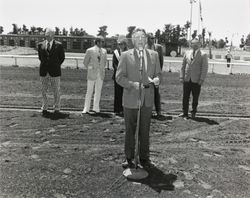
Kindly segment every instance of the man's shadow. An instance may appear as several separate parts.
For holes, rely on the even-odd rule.
[[[112,114],[108,113],[100,112],[96,113],[91,113],[88,115],[95,117],[108,118],[112,118]]]
[[[210,125],[218,125],[219,123],[215,121],[208,118],[198,117],[193,118],[191,119],[198,122],[204,122]]]
[[[176,181],[177,177],[176,175],[172,174],[166,174],[156,167],[154,166],[153,166],[149,168],[145,168],[145,169],[148,173],[149,174],[147,178],[140,180],[136,180],[128,179],[128,181],[135,182],[147,185],[154,190],[159,193],[161,193],[162,190],[169,191],[173,191],[174,189],[174,185],[172,184]]]
[[[60,113],[62,112],[58,113],[47,112],[44,116],[43,114],[42,117],[47,118],[52,120],[56,120],[69,118],[70,114],[68,113]]]
[[[154,115],[153,114],[152,119],[155,119],[161,121],[171,120],[174,118],[172,116],[162,115]]]

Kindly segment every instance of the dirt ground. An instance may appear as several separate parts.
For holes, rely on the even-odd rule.
[[[160,88],[163,112],[166,116],[164,120],[152,119],[150,138],[150,153],[151,159],[155,166],[147,170],[150,177],[140,181],[130,181],[123,177],[121,164],[124,159],[124,119],[112,114],[113,106],[113,90],[112,71],[107,70],[101,100],[101,114],[97,116],[80,114],[83,107],[86,90],[86,70],[63,69],[63,76],[61,81],[62,109],[70,113],[69,117],[58,119],[54,117],[44,118],[38,110],[41,104],[40,87],[38,68],[0,67],[1,80],[0,105],[1,110],[0,155],[0,197],[53,197],[57,198],[76,197],[115,197],[147,197],[192,198],[196,197],[207,198],[250,198],[250,95],[250,75],[221,75],[209,74],[206,82],[202,88],[198,117],[194,120],[190,119],[186,121],[177,117],[181,109],[182,87],[178,81],[178,73],[163,73],[163,82]],[[54,98],[50,96],[51,104]]]

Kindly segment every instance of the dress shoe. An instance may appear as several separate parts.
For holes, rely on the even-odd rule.
[[[165,120],[165,116],[159,113],[159,114],[156,115],[156,119],[161,121]]]
[[[124,169],[129,168],[134,168],[134,165],[131,159],[126,159],[122,164],[122,166]]]
[[[123,112],[116,112],[115,115],[120,117],[124,117],[124,116]]]
[[[82,115],[86,114],[90,114],[90,113],[86,111],[82,111],[81,113]]]
[[[188,114],[181,113],[181,114],[177,116],[180,117],[181,117],[185,120],[189,119],[188,118]]]

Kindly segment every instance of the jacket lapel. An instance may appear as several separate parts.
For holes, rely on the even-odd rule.
[[[193,57],[192,64],[198,60],[201,54],[201,51],[199,49],[196,53],[195,57]],[[192,51],[192,53],[193,53],[193,52]]]
[[[150,69],[152,66],[152,60],[151,62],[152,58],[151,60],[152,54],[153,53],[151,53],[147,50],[146,49],[147,61],[147,72],[148,76],[150,73]]]
[[[135,67],[139,69],[140,67],[140,62],[137,51],[136,50],[135,48],[133,51],[134,52],[130,54],[132,59],[132,61],[133,59],[135,63]]]

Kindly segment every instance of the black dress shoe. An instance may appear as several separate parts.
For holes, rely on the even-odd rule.
[[[126,159],[122,164],[122,166],[124,169],[129,168],[134,168],[135,166],[132,161],[131,159]]]

